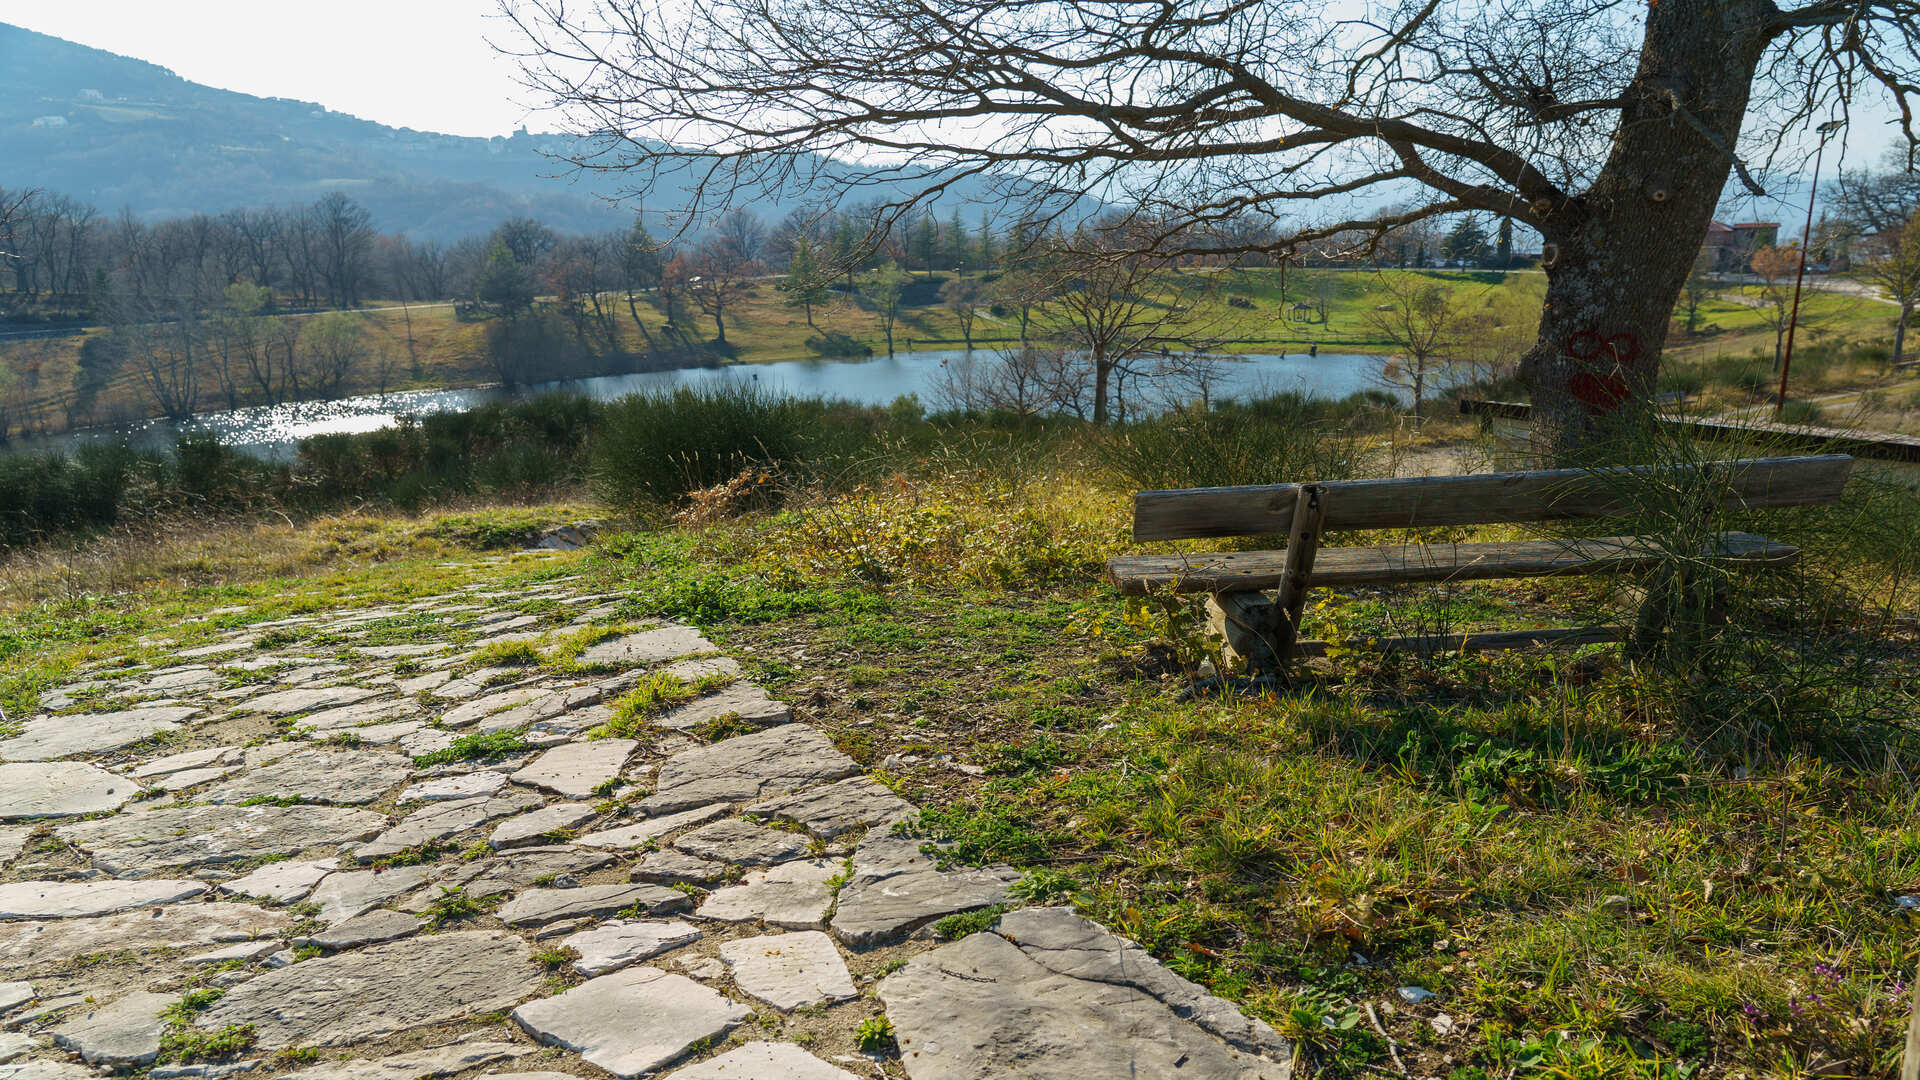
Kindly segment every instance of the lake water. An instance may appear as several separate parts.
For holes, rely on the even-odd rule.
[[[166,449],[183,429],[210,432],[228,444],[268,458],[288,458],[300,439],[318,434],[367,432],[394,425],[400,416],[467,410],[489,402],[554,392],[573,392],[606,401],[639,392],[745,383],[772,392],[882,406],[911,393],[932,410],[945,406],[940,392],[957,365],[993,363],[994,354],[987,351],[938,350],[913,352],[861,361],[816,360],[661,371],[542,384],[516,390],[498,387],[400,392],[203,414],[186,423],[156,420],[124,433],[85,433],[36,441],[15,440],[16,450],[67,448],[88,440],[121,440],[146,449]],[[1217,401],[1289,391],[1334,399],[1377,386],[1382,357],[1361,354],[1223,356],[1209,393]]]

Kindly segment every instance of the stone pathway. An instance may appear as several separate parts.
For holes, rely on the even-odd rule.
[[[1284,1080],[1292,1050],[1275,1032],[1168,971],[1134,945],[1061,908],[1012,910],[992,929],[941,945],[930,929],[942,917],[1013,901],[1013,869],[948,867],[891,828],[915,812],[687,626],[617,623],[617,596],[585,595],[560,577],[519,592],[479,586],[432,599],[247,624],[244,608],[222,613],[232,629],[154,645],[169,663],[100,660],[79,671],[0,745],[0,1080],[68,1080],[139,1069],[157,1077],[395,1080],[486,1075],[511,1080],[606,1076],[762,1080],[1193,1077]],[[570,665],[484,667],[486,646],[517,642],[577,659]],[[885,1011],[898,1051],[862,1051],[856,1033]],[[686,686],[650,712],[618,708],[641,687]]]

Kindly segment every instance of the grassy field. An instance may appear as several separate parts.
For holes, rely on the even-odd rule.
[[[1227,698],[1183,694],[1205,655],[1186,604],[1123,602],[1097,578],[1104,558],[1127,551],[1128,494],[1157,468],[1208,481],[1174,456],[1186,444],[1277,480],[1377,472],[1414,446],[1330,420],[1202,429],[1178,418],[1131,434],[1131,449],[1073,430],[1021,437],[983,427],[875,451],[857,475],[777,466],[767,481],[714,489],[649,509],[641,502],[453,508],[415,517],[350,515],[122,533],[15,554],[0,570],[0,704],[14,717],[79,660],[239,601],[257,605],[248,618],[415,596],[483,577],[498,588],[570,571],[627,596],[621,617],[665,616],[695,622],[846,752],[929,809],[916,828],[956,842],[959,858],[1021,866],[1028,899],[1072,903],[1294,1038],[1314,1076],[1516,1077],[1890,1077],[1920,943],[1902,897],[1920,893],[1920,742],[1912,725],[1920,677],[1912,617],[1915,497],[1868,484],[1833,512],[1772,514],[1738,522],[1807,545],[1801,568],[1741,585],[1730,647],[1705,668],[1628,661],[1613,647],[1388,661],[1359,652],[1332,657],[1287,691]],[[1395,627],[1513,626],[1630,615],[1631,598],[1615,581],[1551,581],[1323,595],[1306,630],[1338,640]],[[488,547],[534,523],[641,514],[585,552],[519,570],[483,562]],[[1455,529],[1422,540],[1492,537],[1494,530]],[[1435,995],[1409,1004],[1403,986]]]
[[[1328,352],[1392,353],[1394,349],[1367,318],[1380,299],[1381,277],[1371,272],[1253,269],[1191,272],[1186,277],[1200,301],[1186,331],[1226,352],[1299,352],[1313,346]],[[387,390],[473,386],[500,378],[488,354],[487,321],[458,321],[450,304],[403,307],[383,303],[360,315],[371,351],[389,357]],[[714,324],[703,315],[690,322],[689,333],[709,355],[668,358],[666,363],[760,363],[814,358],[806,342],[824,332],[846,335],[880,352],[886,347],[879,321],[864,299],[839,297],[816,311],[814,327],[767,281],[728,314],[727,347],[713,346]],[[1773,334],[1759,311],[1716,297],[1705,305],[1699,334],[1676,332],[1669,342],[1667,369],[1715,409],[1750,406],[1761,379],[1754,369],[1771,365]],[[1892,308],[1843,293],[1814,292],[1805,301],[1798,350],[1803,357],[1826,350],[1839,360],[1808,359],[1794,385],[1795,396],[1885,390],[1905,383],[1889,377],[1869,346],[1890,339]],[[1432,281],[1475,320],[1473,355],[1509,364],[1530,344],[1545,281],[1538,272],[1386,271],[1386,276]],[[83,336],[0,343],[0,407],[13,427],[60,430],[66,425],[61,403],[72,385]],[[931,304],[905,308],[894,332],[897,348],[957,348],[963,343],[959,322],[944,306]],[[153,412],[137,373],[124,370],[111,381],[94,414],[103,420],[141,418]],[[633,371],[653,361],[622,300],[616,300],[614,322],[624,354],[593,361],[597,373]],[[1020,329],[1012,314],[982,313],[973,331],[976,346],[989,348],[1017,343]],[[243,385],[230,400],[209,367],[201,376],[201,410],[262,403],[259,393]],[[1916,430],[1905,392],[1874,403],[1895,430]],[[345,381],[342,394],[374,393],[381,388],[375,365],[368,361]],[[640,315],[657,338],[665,319],[654,304],[643,299]],[[1043,334],[1055,316],[1041,311],[1033,329]]]
[[[1190,329],[1199,337],[1235,351],[1301,351],[1312,345],[1329,351],[1388,352],[1392,347],[1367,326],[1368,274],[1295,270],[1283,282],[1278,272],[1253,270],[1201,276],[1201,311]],[[486,321],[458,321],[452,304],[398,306],[384,303],[359,314],[371,351],[390,358],[387,390],[470,386],[500,378],[488,355]],[[767,281],[727,315],[727,348],[716,348],[704,362],[761,363],[816,358],[806,342],[824,332],[844,334],[882,353],[886,343],[878,319],[864,299],[839,297],[816,311],[813,326]],[[65,422],[60,404],[74,382],[81,347],[88,335],[0,343],[0,398],[16,426],[61,428]],[[938,304],[905,307],[895,329],[896,348],[956,348],[964,344],[957,317]],[[145,417],[152,410],[137,372],[120,372],[100,396],[97,414],[104,418]],[[645,362],[646,344],[621,300],[613,301],[620,344],[632,357],[606,357],[604,373],[625,372]],[[244,384],[230,403],[210,365],[201,374],[200,408],[206,410],[262,403],[261,394]],[[1015,318],[983,312],[974,328],[974,344],[985,349],[1019,342]],[[1435,280],[1473,296],[1500,290],[1499,275],[1433,273]],[[365,363],[343,384],[342,394],[374,393],[381,389],[374,363]],[[1327,321],[1288,311],[1288,303],[1327,297]],[[651,334],[660,335],[664,317],[655,304],[644,298],[638,308]],[[713,320],[700,316],[688,326],[695,340],[712,347]],[[1228,306],[1229,296],[1251,303],[1251,309]],[[1044,333],[1049,317],[1041,313],[1034,330]],[[680,357],[671,363],[702,362],[700,357]]]

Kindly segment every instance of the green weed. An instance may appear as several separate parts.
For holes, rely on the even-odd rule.
[[[894,1049],[895,1032],[890,1019],[883,1015],[864,1019],[856,1030],[856,1045],[863,1051],[876,1054],[889,1053]]]
[[[450,745],[440,750],[414,756],[413,762],[416,767],[422,768],[468,760],[495,761],[531,751],[534,747],[526,741],[524,728],[486,733],[477,733],[460,736]]]

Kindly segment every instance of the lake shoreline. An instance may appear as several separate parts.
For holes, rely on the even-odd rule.
[[[995,352],[989,349],[920,350],[857,359],[816,357],[808,360],[687,366],[512,386],[496,380],[469,385],[417,389],[203,412],[186,422],[155,418],[129,424],[12,440],[4,452],[14,454],[72,450],[98,443],[122,443],[144,449],[165,450],[182,434],[208,432],[225,444],[270,459],[290,459],[301,439],[328,434],[354,434],[395,426],[405,417],[471,410],[491,402],[572,393],[605,401],[632,394],[738,383],[755,385],[770,393],[880,407],[910,395],[934,411],[957,407],[948,396],[966,365],[990,362]],[[1381,358],[1373,353],[1215,353],[1224,365],[1204,392],[1161,384],[1131,398],[1130,409],[1152,413],[1168,407],[1170,398],[1246,399],[1288,392],[1333,398],[1384,387],[1374,373]]]

